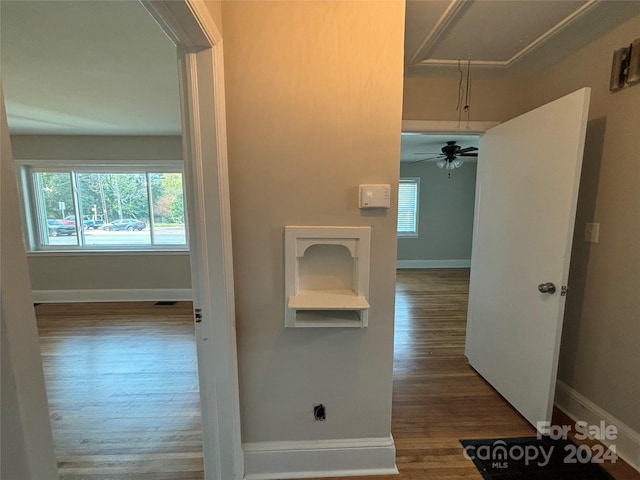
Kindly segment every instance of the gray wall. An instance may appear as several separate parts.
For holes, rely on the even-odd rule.
[[[154,252],[105,254],[92,252],[57,253],[37,252],[27,255],[33,290],[39,292],[66,290],[85,290],[104,289],[108,290],[137,289],[191,289],[189,252],[171,253]],[[11,136],[14,159],[33,160],[71,160],[95,162],[105,165],[114,162],[149,160],[174,160],[182,158],[180,136],[170,137],[44,136]]]
[[[419,237],[399,237],[397,258],[403,266],[429,266],[432,260],[434,266],[456,264],[443,262],[449,260],[470,260],[472,239],[475,195],[476,163],[467,162],[452,172],[449,179],[445,170],[439,168],[432,162],[415,163],[400,162],[400,177],[420,177],[420,195],[418,229]]]
[[[27,255],[33,290],[38,292],[51,290],[136,289],[190,289],[190,262],[189,253],[140,253],[129,252],[125,253],[80,253],[69,254],[57,253],[33,254]]]

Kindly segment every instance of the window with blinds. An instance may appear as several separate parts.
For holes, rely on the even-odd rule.
[[[401,178],[399,183],[398,204],[398,215],[397,232],[399,236],[417,236],[418,232],[418,214],[419,192],[419,178]]]

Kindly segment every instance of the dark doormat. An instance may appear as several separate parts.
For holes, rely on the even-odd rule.
[[[465,452],[465,456],[473,461],[485,480],[615,480],[597,463],[611,461],[613,453],[604,448],[584,446],[577,446],[569,440],[554,440],[548,437],[523,437],[519,438],[508,438],[469,440],[460,440]]]

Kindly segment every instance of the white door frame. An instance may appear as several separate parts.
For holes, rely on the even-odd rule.
[[[142,0],[143,4],[177,45],[181,98],[187,205],[190,216],[189,224],[192,285],[196,332],[202,417],[205,479],[210,480],[241,480],[244,475],[244,461],[241,441],[233,279],[230,210],[227,159],[223,50],[222,34],[203,2],[192,0]]]
[[[32,292],[21,226],[19,202],[3,93],[0,78],[0,156],[2,184],[1,199],[1,239],[2,247],[0,257],[2,265],[0,277],[0,316],[2,343],[0,350],[2,361],[2,439],[2,457],[1,474],[32,480],[53,480],[58,478],[53,436],[51,426]]]
[[[431,133],[438,134],[449,133],[459,135],[475,135],[484,133],[487,130],[497,125],[502,122],[490,121],[474,121],[461,123],[457,121],[442,121],[420,120],[402,120],[401,132]]]

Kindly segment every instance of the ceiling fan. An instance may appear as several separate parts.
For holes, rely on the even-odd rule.
[[[448,141],[446,145],[441,148],[441,154],[431,153],[416,153],[416,155],[434,155],[436,156],[421,159],[410,163],[417,163],[427,161],[435,161],[437,166],[440,168],[445,168],[449,171],[459,167],[463,164],[463,160],[457,157],[478,157],[478,148],[474,147],[469,147],[463,148],[455,143],[457,141]]]

